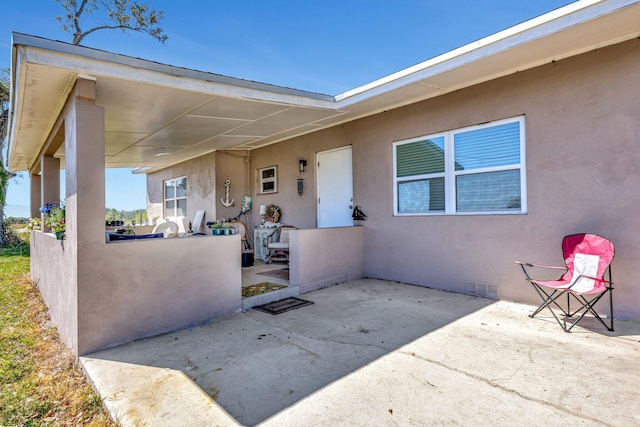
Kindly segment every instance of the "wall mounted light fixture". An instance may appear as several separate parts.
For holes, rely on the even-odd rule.
[[[299,168],[300,172],[304,172],[307,165],[307,161],[305,160],[299,160]]]

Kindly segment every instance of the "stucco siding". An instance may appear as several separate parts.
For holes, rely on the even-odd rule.
[[[78,300],[80,321],[79,330],[80,340],[79,353],[83,354],[144,337],[175,330],[239,311],[241,307],[241,264],[239,235],[231,236],[202,236],[186,238],[160,239],[115,242],[96,246],[85,254],[79,273],[83,278],[82,291]]]
[[[290,232],[291,268],[291,284],[299,286],[301,294],[310,292],[339,283],[362,278],[364,274],[364,227],[337,227],[333,228],[297,230]]]
[[[317,152],[350,145],[351,141],[348,135],[344,133],[342,125],[328,130],[312,134],[251,151],[251,159],[253,199],[254,206],[274,204],[281,208],[280,222],[300,228],[315,228],[317,224],[316,215],[316,171],[315,160]],[[277,166],[278,180],[278,193],[260,194],[259,190],[257,170],[270,166]],[[253,224],[260,224],[259,209],[254,209],[251,216]],[[304,192],[301,197],[297,191],[297,178],[303,178]],[[300,159],[307,160],[307,166],[304,172],[299,172],[299,163]]]
[[[208,236],[186,238],[158,239],[104,243],[84,248],[80,264],[69,242],[56,240],[54,235],[33,231],[31,235],[31,275],[40,290],[63,340],[76,354],[81,355],[119,344],[205,322],[211,319],[239,311],[241,307],[241,259],[238,255],[239,235],[214,237]]]
[[[215,169],[217,178],[216,183],[215,201],[217,205],[216,210],[217,217],[209,220],[211,221],[221,218],[231,218],[237,216],[241,209],[242,195],[251,195],[250,180],[250,152],[241,150],[236,150],[232,151],[222,151],[216,152],[216,158]],[[230,180],[229,197],[229,201],[234,200],[234,204],[227,208],[218,201],[226,198],[225,180]]]
[[[164,180],[187,176],[187,217],[189,221],[193,221],[197,210],[205,210],[205,217],[204,222],[215,220],[216,216],[216,153],[211,153],[147,175],[147,213],[150,218],[157,216],[164,219]]]
[[[614,303],[617,318],[640,318],[640,288],[635,287],[635,262],[640,256],[639,216],[640,158],[640,85],[640,40],[632,40],[398,109],[253,151],[252,169],[278,164],[280,193],[256,198],[259,204],[274,203],[282,207],[285,222],[305,228],[315,226],[315,178],[313,164],[304,174],[306,192],[300,199],[294,188],[298,158],[313,159],[318,151],[349,145],[353,145],[354,199],[368,217],[365,222],[365,276],[395,280],[464,293],[466,280],[498,285],[498,298],[524,302],[537,302],[537,296],[512,261],[520,260],[563,265],[560,247],[562,236],[579,232],[597,233],[611,239],[616,246],[613,274],[616,285]],[[486,215],[393,217],[392,142],[520,115],[526,116],[526,135],[528,210],[527,215]]]
[[[621,284],[616,289],[616,315],[620,317],[639,317],[640,292],[633,287],[633,260],[638,258],[638,218],[634,213],[640,206],[637,190],[640,180],[638,169],[639,106],[635,83],[638,78],[640,43],[633,41],[481,85],[443,97],[368,119],[376,135],[366,136],[366,156],[356,157],[364,164],[374,164],[375,159],[384,159],[385,169],[361,168],[368,173],[356,176],[356,184],[365,212],[370,213],[367,231],[366,272],[368,276],[399,280],[460,292],[464,292],[466,280],[497,284],[499,298],[535,303],[537,296],[523,280],[521,270],[511,262],[517,259],[563,266],[560,245],[563,235],[581,232],[599,233],[615,242],[618,254],[614,262],[614,279]],[[525,215],[452,216],[402,218],[392,218],[392,141],[520,115],[526,115],[526,139],[529,213]],[[368,184],[375,174],[386,183],[381,191]]]
[[[48,308],[52,321],[56,326],[63,342],[77,354],[78,346],[78,307],[77,284],[77,260],[74,248],[63,240],[56,240],[55,235],[43,233],[39,231],[31,231],[30,240],[30,270],[31,278],[37,285]]]

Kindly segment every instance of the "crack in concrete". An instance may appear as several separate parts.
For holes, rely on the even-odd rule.
[[[492,387],[497,388],[506,392],[514,394],[523,399],[532,402],[551,407],[559,411],[576,417],[585,420],[591,421],[604,426],[613,427],[613,425],[604,422],[600,420],[568,409],[557,404],[528,396],[516,390],[508,388],[491,380],[464,371],[434,360],[420,356],[413,352],[400,351],[399,353],[430,363],[435,364],[443,368],[466,376],[470,378],[484,383]]]

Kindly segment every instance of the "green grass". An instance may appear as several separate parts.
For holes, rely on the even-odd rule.
[[[112,426],[99,398],[85,381],[70,352],[60,341],[56,330],[51,322],[39,293],[27,274],[29,270],[29,256],[24,254],[8,252],[0,255],[0,426],[64,426],[71,425],[94,426]]]

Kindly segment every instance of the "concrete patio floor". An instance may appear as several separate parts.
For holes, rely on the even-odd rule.
[[[208,324],[127,344],[80,358],[81,364],[114,418],[123,426],[220,426],[243,425],[280,426],[451,426],[579,426],[640,426],[640,322],[616,321],[616,331],[609,333],[591,319],[586,319],[570,333],[563,332],[548,313],[536,319],[527,318],[532,306],[478,298],[381,280],[362,279],[300,296],[316,304],[274,316],[251,309],[215,320]]]

